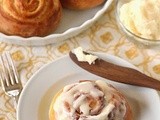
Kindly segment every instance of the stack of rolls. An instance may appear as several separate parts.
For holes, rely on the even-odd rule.
[[[84,80],[86,81],[82,81],[65,86],[61,91],[57,93],[53,99],[50,106],[49,115],[50,120],[132,120],[132,115],[130,107],[128,103],[122,94],[112,86],[100,80],[96,81],[92,81]]]

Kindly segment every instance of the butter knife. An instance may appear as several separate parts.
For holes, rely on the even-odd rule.
[[[78,60],[75,54],[71,52],[70,51],[69,55],[73,62],[74,62],[79,66],[84,69],[94,74],[110,80],[122,83],[133,85],[144,87],[152,88],[160,91],[160,81],[159,81],[144,74],[134,69],[126,67],[124,67],[117,65],[114,64],[106,61],[102,59],[96,59],[94,64],[90,64],[87,62],[82,62],[78,61]],[[87,54],[89,54],[88,52]]]

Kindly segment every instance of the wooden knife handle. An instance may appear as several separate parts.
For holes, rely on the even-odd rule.
[[[113,64],[101,59],[97,59],[95,62],[95,64],[91,64],[91,65],[86,62],[82,62],[78,61],[76,56],[71,52],[70,53],[70,58],[78,65],[82,68],[92,73],[97,75],[108,79],[114,81],[127,84],[140,86],[145,87],[153,88],[160,91],[160,81],[159,81],[144,74],[134,69]]]

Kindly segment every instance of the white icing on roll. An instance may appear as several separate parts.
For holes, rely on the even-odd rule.
[[[72,84],[65,87],[64,87],[63,91],[58,97],[53,107],[54,110],[56,114],[56,120],[111,120],[109,119],[116,120],[123,120],[126,112],[125,100],[118,95],[117,96],[117,91],[113,88],[109,86],[105,82],[101,81],[92,82],[90,81],[82,81],[84,82],[76,83]]]

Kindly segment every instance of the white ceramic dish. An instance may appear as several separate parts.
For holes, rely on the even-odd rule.
[[[48,120],[48,110],[52,99],[56,92],[63,88],[66,85],[71,83],[76,82],[79,80],[95,80],[99,79],[104,80],[108,83],[109,83],[115,86],[119,91],[123,93],[129,102],[131,106],[133,112],[134,120],[160,120],[160,113],[159,115],[160,107],[160,100],[158,94],[155,90],[147,88],[138,87],[114,82],[107,80],[92,74],[86,71],[79,67],[74,63],[70,60],[69,56],[66,56],[53,62],[47,65],[38,71],[29,81],[22,92],[18,106],[17,113],[17,120]],[[134,68],[134,66],[127,62],[121,59],[114,56],[113,56],[100,53],[97,55],[106,60],[113,63],[125,66]]]
[[[17,36],[8,36],[2,33],[0,33],[0,41],[6,42],[14,44],[30,46],[36,46],[45,45],[53,43],[56,43],[67,39],[68,38],[72,37],[78,34],[92,25],[108,8],[112,2],[114,0],[106,0],[106,2],[102,5],[88,10],[80,11],[72,11],[74,10],[63,9],[63,13],[61,22],[57,29],[54,33],[49,35],[45,37],[35,37],[25,38]]]

